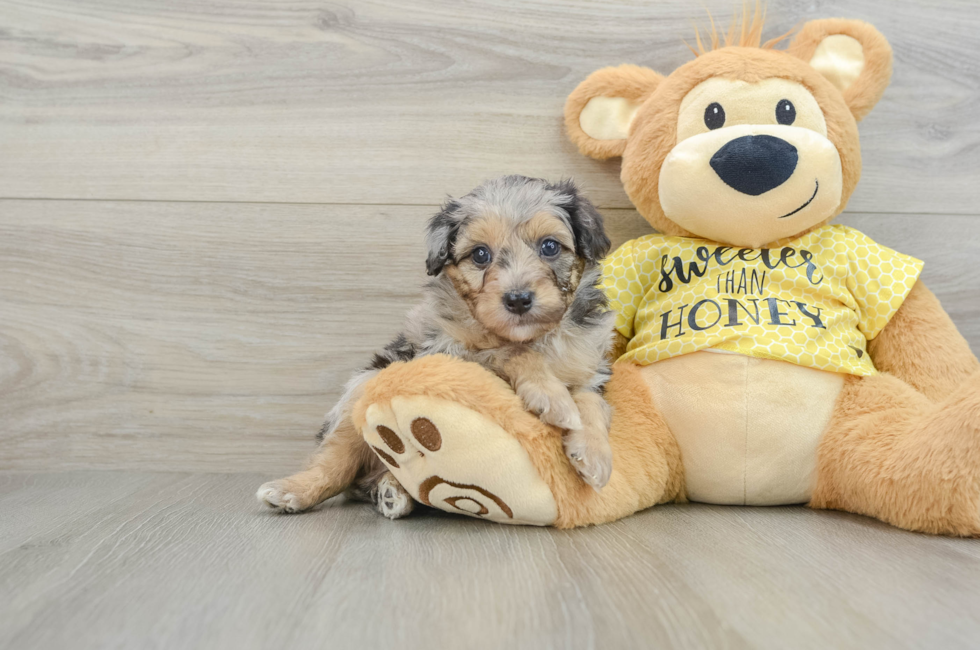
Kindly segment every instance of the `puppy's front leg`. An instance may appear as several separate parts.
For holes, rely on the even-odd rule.
[[[601,395],[592,390],[584,389],[574,393],[573,397],[581,414],[582,428],[569,430],[563,439],[565,452],[571,463],[583,480],[598,491],[608,483],[612,469],[612,453],[609,441],[609,429],[611,421],[611,408]]]
[[[528,350],[515,354],[504,363],[503,370],[510,380],[517,394],[523,401],[527,410],[537,414],[542,421],[563,429],[582,429],[582,422],[578,407],[567,388],[550,370],[544,357],[538,353]]]

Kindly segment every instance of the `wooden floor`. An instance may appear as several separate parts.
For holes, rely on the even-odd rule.
[[[507,527],[434,512],[391,523],[365,505],[336,500],[307,515],[275,515],[249,500],[258,474],[79,472],[62,473],[0,473],[0,603],[0,647],[21,650],[48,648],[171,648],[190,649],[307,648],[773,648],[977,648],[980,619],[980,546],[973,540],[941,539],[900,531],[863,517],[795,508],[740,508],[694,505],[661,507],[597,528],[571,531]]]
[[[668,72],[691,58],[686,46],[704,6],[723,22],[741,0],[89,0],[0,0],[0,620],[0,648],[360,648],[531,647],[976,648],[980,643],[980,542],[911,535],[860,517],[802,510],[663,506],[611,525],[573,532],[509,528],[433,514],[393,523],[338,500],[309,515],[279,518],[260,509],[251,496],[260,482],[298,468],[344,378],[394,333],[424,278],[422,227],[446,193],[463,194],[484,178],[504,173],[575,178],[605,214],[615,243],[649,232],[620,186],[618,164],[581,157],[562,134],[561,104],[578,82],[600,66],[631,62]],[[893,82],[875,111],[861,123],[864,176],[842,219],[883,244],[926,260],[924,276],[976,351],[980,351],[980,67],[980,4],[969,0],[769,0],[767,38],[808,19],[842,15],[871,21],[889,38],[896,54]]]

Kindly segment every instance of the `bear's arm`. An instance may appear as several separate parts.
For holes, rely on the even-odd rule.
[[[980,370],[980,363],[938,300],[922,281],[918,280],[899,309],[885,327],[868,345],[868,351],[877,370],[895,375],[933,400],[943,399],[968,376]]]

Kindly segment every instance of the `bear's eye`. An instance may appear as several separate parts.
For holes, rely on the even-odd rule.
[[[778,102],[776,109],[776,118],[778,123],[782,125],[792,125],[796,118],[796,110],[794,104],[787,99],[783,99]]]
[[[484,267],[489,264],[492,258],[490,250],[484,246],[479,246],[472,250],[471,256],[472,260],[477,267]]]
[[[723,126],[725,122],[725,112],[722,106],[719,103],[715,102],[707,106],[704,115],[704,124],[711,130],[717,129]]]

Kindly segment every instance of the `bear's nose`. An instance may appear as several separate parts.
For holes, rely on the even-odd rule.
[[[784,140],[770,135],[748,135],[731,140],[718,150],[711,158],[710,165],[722,180],[728,185],[739,192],[753,196],[762,194],[779,186],[791,177],[798,163],[798,153],[796,147]]]

